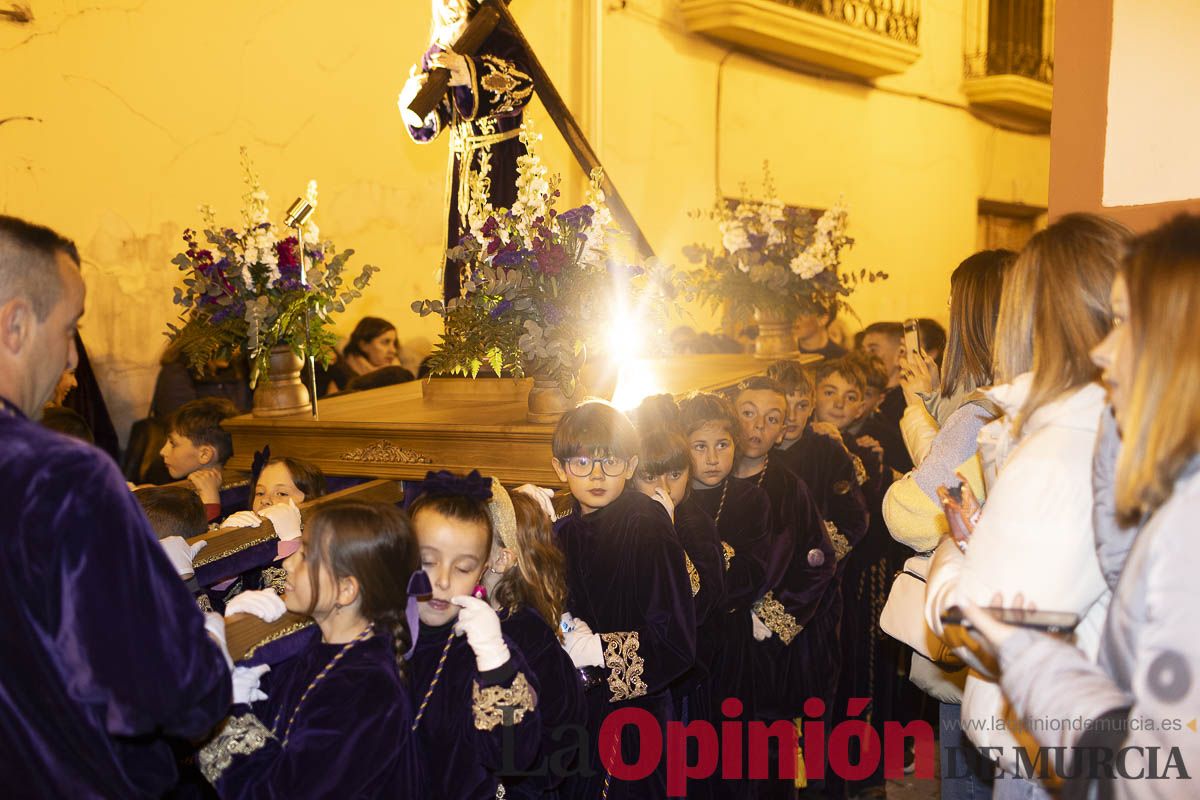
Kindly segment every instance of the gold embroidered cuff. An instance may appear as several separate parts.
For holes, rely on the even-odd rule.
[[[721,541],[722,546],[726,572],[730,567],[731,562],[736,553],[735,549],[725,541]]]
[[[232,763],[235,756],[252,754],[266,745],[268,741],[276,738],[254,714],[245,714],[240,716],[229,718],[220,732],[206,745],[200,750],[197,757],[198,765],[205,779],[214,784]]]
[[[773,591],[768,593],[754,605],[753,610],[767,627],[775,633],[785,645],[788,645],[803,628],[796,620],[773,595]]]
[[[860,458],[856,455],[851,455],[854,468],[856,479],[860,485],[864,485],[868,481],[868,476],[864,466]]]
[[[649,688],[642,679],[644,671],[644,661],[639,653],[640,645],[639,634],[635,632],[615,632],[599,634],[605,645],[604,659],[605,665],[609,670],[608,683],[612,697],[609,701],[614,702],[645,696]]]
[[[476,683],[473,688],[473,711],[475,728],[479,730],[490,731],[501,725],[515,725],[520,723],[528,712],[535,710],[537,703],[536,694],[528,682],[523,672],[518,672],[509,687],[491,686],[482,688]]]
[[[694,598],[700,590],[700,578],[694,564],[688,555],[685,552],[685,564],[687,571],[691,589],[691,593]]]
[[[835,561],[840,561],[851,552],[852,546],[845,535],[838,530],[835,524],[829,521],[825,521],[826,528],[834,549],[835,557]]]

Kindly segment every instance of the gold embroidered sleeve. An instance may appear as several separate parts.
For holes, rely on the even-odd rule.
[[[605,646],[604,655],[605,665],[609,671],[608,680],[611,696],[610,701],[615,702],[644,696],[648,690],[648,685],[641,679],[644,672],[644,661],[640,655],[640,640],[637,632],[614,632],[599,634]]]
[[[856,455],[851,456],[853,462],[856,479],[860,485],[864,485],[868,480],[868,476],[864,466],[860,458]]]
[[[523,672],[518,672],[510,686],[490,686],[481,688],[477,682],[473,688],[473,711],[475,728],[484,731],[490,731],[501,725],[513,726],[520,723],[537,705],[536,693],[528,682]]]
[[[836,562],[841,560],[852,551],[852,546],[847,537],[840,532],[834,523],[826,520],[825,525],[834,549]]]
[[[694,598],[700,590],[700,577],[690,557],[685,552],[685,564],[687,571],[691,589],[691,593]]]
[[[232,763],[235,756],[250,755],[264,747],[274,736],[253,713],[244,715],[229,718],[219,733],[199,751],[197,758],[199,767],[205,779],[214,784]]]
[[[789,644],[802,629],[795,619],[773,595],[773,591],[768,593],[754,605],[753,610],[767,627],[775,633],[785,645]]]
[[[735,549],[731,545],[724,541],[721,541],[726,571],[728,571],[732,560],[736,553]]]
[[[202,613],[213,613],[214,611],[210,598],[207,594],[201,594],[196,597],[197,606]]]

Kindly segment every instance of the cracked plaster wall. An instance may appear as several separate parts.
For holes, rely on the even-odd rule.
[[[436,339],[436,323],[411,314],[410,301],[437,293],[432,275],[440,256],[446,141],[422,148],[406,140],[394,97],[428,38],[428,0],[367,0],[338,4],[309,0],[185,3],[175,0],[27,0],[36,16],[31,25],[0,24],[0,121],[0,162],[0,211],[48,223],[79,241],[89,293],[84,335],[121,434],[147,410],[178,272],[169,262],[201,202],[213,205],[220,218],[237,219],[242,191],[237,148],[248,146],[278,215],[313,177],[322,187],[318,220],[324,235],[382,269],[368,294],[339,321],[343,334],[365,313],[391,318],[404,338]],[[944,318],[948,273],[975,247],[977,198],[1046,205],[1049,138],[994,129],[961,109],[962,0],[922,0],[921,59],[904,74],[879,80],[883,91],[822,80],[749,58],[683,30],[675,0],[518,0],[513,10],[657,252],[679,263],[681,246],[714,233],[688,212],[758,184],[764,158],[770,161],[782,200],[824,208],[845,195],[857,246],[847,266],[887,270],[893,279],[858,293],[853,301],[863,321],[921,315]],[[540,106],[534,105],[549,167],[565,174],[567,200],[578,199],[582,177]],[[594,2],[615,10],[604,12],[601,81],[591,81],[593,46],[588,20]],[[709,328],[713,319],[698,309],[690,324]],[[589,117],[597,97],[600,120]]]

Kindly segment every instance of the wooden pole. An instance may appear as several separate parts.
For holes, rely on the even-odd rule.
[[[602,165],[583,132],[505,4],[496,0],[486,0],[477,14],[490,7],[495,8],[501,18],[507,25],[522,47],[526,61],[526,66],[533,80],[536,92],[585,173],[589,174]],[[638,252],[644,259],[653,256],[654,252],[639,226],[621,197],[608,172],[604,170],[602,187],[606,197],[606,202],[617,221],[631,233]]]

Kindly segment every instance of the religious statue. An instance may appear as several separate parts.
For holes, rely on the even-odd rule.
[[[448,128],[451,154],[446,189],[447,248],[455,247],[467,227],[467,212],[473,183],[482,177],[491,207],[510,207],[516,199],[517,160],[526,151],[519,139],[523,111],[534,91],[534,83],[524,64],[524,51],[518,37],[503,23],[497,26],[472,55],[456,53],[452,48],[479,7],[479,0],[432,0],[431,42],[418,65],[414,65],[398,102],[409,134],[416,143],[430,143]],[[442,67],[450,72],[449,90],[429,115],[421,120],[408,108],[425,83],[431,71]],[[442,282],[445,299],[460,297],[460,268],[447,262]]]

